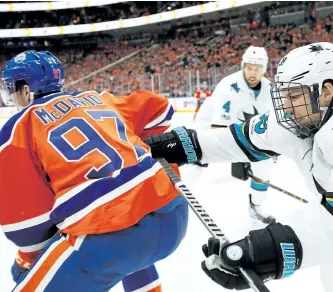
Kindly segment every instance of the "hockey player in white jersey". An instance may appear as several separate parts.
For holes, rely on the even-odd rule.
[[[260,113],[265,113],[271,108],[270,89],[270,81],[263,76],[267,69],[268,59],[266,48],[250,46],[245,52],[242,57],[241,70],[234,73],[224,78],[217,84],[211,97],[205,101],[197,115],[195,124],[198,128],[225,127],[235,123],[240,123]]]
[[[152,148],[154,156],[165,156],[169,162],[186,163],[198,160],[203,162],[222,161],[260,161],[274,156],[278,153],[294,159],[309,188],[316,196],[305,207],[286,218],[279,218],[279,223],[272,223],[263,229],[252,231],[244,239],[221,246],[220,241],[214,237],[202,248],[207,259],[201,264],[205,273],[217,283],[228,289],[243,289],[248,287],[235,268],[246,267],[255,270],[264,281],[284,278],[292,275],[297,269],[319,265],[323,286],[326,292],[333,292],[333,256],[331,252],[333,243],[333,77],[333,44],[323,42],[304,46],[293,50],[280,61],[271,92],[274,111],[254,118],[240,125],[234,124],[228,128],[200,131],[188,130],[182,127],[163,134],[169,139],[161,139],[163,143],[152,143],[152,139],[147,139]],[[173,149],[162,147],[164,143],[177,143]]]
[[[234,123],[242,123],[256,115],[265,113],[272,108],[272,102],[270,96],[270,81],[263,76],[267,70],[268,58],[265,48],[261,47],[250,46],[245,52],[242,57],[241,70],[234,73],[222,79],[216,87],[211,97],[205,101],[196,117],[195,124],[195,128],[209,128],[226,127]],[[251,180],[251,184],[247,194],[249,197],[249,213],[251,220],[251,229],[257,229],[262,228],[271,223],[276,219],[263,211],[261,206],[267,193],[268,186],[257,181]],[[267,181],[270,179],[274,162],[270,159],[259,163],[252,164],[251,167],[255,176]],[[190,177],[197,181],[199,175],[204,170],[196,166],[188,166],[185,174],[190,172]],[[247,165],[243,163],[232,163],[231,168],[232,174],[236,173]]]

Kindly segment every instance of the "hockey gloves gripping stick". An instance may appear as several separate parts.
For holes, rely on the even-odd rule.
[[[233,272],[226,272],[216,271],[217,267],[220,267],[219,262],[223,259],[219,253],[219,249],[215,246],[212,250],[207,248],[208,252],[204,255],[208,256],[207,260],[211,260],[210,256],[213,255],[214,259],[212,264],[207,266],[206,267],[203,261],[202,267],[206,274],[219,284],[223,286],[223,281],[218,279],[227,277],[226,283],[230,281],[235,282],[234,278],[241,279],[246,283],[246,288],[252,288],[253,291],[258,292],[269,292],[268,288],[263,283],[259,276],[253,271],[253,264],[248,265],[244,261],[244,267],[241,265],[235,265],[231,268]],[[158,158],[158,160],[175,186],[186,200],[193,211],[213,237],[209,240],[217,240],[223,247],[229,245],[229,241],[220,229],[210,217],[179,177],[164,158]],[[233,286],[227,285],[226,288],[231,289],[237,288],[237,286]],[[240,250],[238,248],[238,256]],[[244,255],[246,255],[246,251],[244,251]],[[216,250],[218,254],[215,254]]]

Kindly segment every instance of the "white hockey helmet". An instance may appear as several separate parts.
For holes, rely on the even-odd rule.
[[[249,64],[258,64],[263,66],[263,74],[267,71],[268,59],[267,53],[265,48],[264,47],[260,47],[250,46],[244,53],[242,57],[241,68],[244,69],[246,63]]]
[[[321,95],[323,84],[325,80],[333,80],[333,44],[326,42],[319,42],[297,48],[289,52],[286,56],[282,58],[278,66],[275,77],[274,84],[272,84],[271,95],[275,112],[277,117],[278,123],[284,127],[302,137],[306,137],[313,136],[327,120],[331,113],[333,102],[327,108],[319,106],[319,96]],[[301,88],[303,93],[295,97],[303,95],[305,101],[305,89],[309,93],[312,112],[311,114],[320,113],[321,117],[319,121],[315,121],[311,124],[300,126],[288,116],[285,112],[282,90],[287,90],[290,92],[290,88]],[[328,109],[330,109],[328,114]]]

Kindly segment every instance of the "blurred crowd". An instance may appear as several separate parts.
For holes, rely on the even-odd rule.
[[[333,34],[331,33],[333,29],[333,15],[329,15],[324,19],[317,19],[312,26],[305,26],[293,28],[289,29],[288,33],[284,35],[284,37],[280,39],[275,39],[268,51],[269,56],[272,68],[275,69],[284,54],[293,49],[299,46],[307,44],[314,42],[333,42]]]
[[[332,25],[332,15],[318,21],[312,26],[306,26],[302,28],[285,25],[280,27],[267,26],[264,22],[254,25],[250,23],[232,32],[221,22],[217,22],[199,26],[194,29],[182,30],[171,40],[152,46],[150,50],[142,51],[134,57],[118,65],[73,86],[73,88],[87,89],[94,88],[101,90],[107,90],[123,96],[136,89],[145,88],[151,89],[169,96],[190,96],[195,88],[204,80],[213,88],[220,79],[224,76],[238,70],[242,55],[246,48],[251,45],[266,47],[270,61],[269,65],[268,74],[273,75],[282,56],[295,47],[312,42],[326,41],[333,42]],[[89,56],[79,65],[82,67],[81,76],[93,72],[86,64],[93,56]],[[75,70],[68,72],[68,82],[72,80]],[[118,48],[123,51],[131,49],[122,43]],[[216,31],[223,31],[223,35],[215,34]],[[201,82],[196,82],[199,75]]]
[[[269,25],[265,18],[252,17],[245,23],[232,30],[230,24],[230,19],[225,17],[212,21],[204,21],[194,24],[179,24],[173,32],[166,37],[152,38],[146,43],[139,45],[134,45],[124,41],[114,43],[100,44],[92,49],[75,48],[59,50],[56,54],[64,65],[66,78],[65,86],[67,91],[86,90],[109,91],[117,95],[126,95],[137,89],[146,89],[155,91],[171,97],[192,96],[195,89],[204,81],[208,83],[210,91],[226,75],[238,70],[242,55],[246,48],[251,45],[266,47],[269,58],[268,77],[274,75],[278,63],[284,54],[297,46],[313,42],[325,41],[333,42],[333,15],[317,20],[315,11],[311,10],[311,20],[307,25],[297,26],[288,25],[278,26]],[[98,73],[92,73],[106,66],[108,67]],[[0,63],[0,70],[4,63]],[[135,53],[134,57],[129,55]]]

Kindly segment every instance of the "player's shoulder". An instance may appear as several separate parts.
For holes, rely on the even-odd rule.
[[[269,86],[271,85],[271,81],[265,77],[262,77],[261,82],[266,85]]]
[[[227,84],[232,84],[230,83],[236,82],[240,80],[241,77],[242,79],[242,71],[238,71],[236,72],[235,72],[223,78],[222,81],[223,81]]]
[[[95,95],[102,99],[106,104],[112,104],[117,107],[125,106],[129,107],[137,105],[140,105],[148,103],[156,103],[160,104],[163,103],[168,104],[168,99],[163,96],[153,92],[145,90],[138,90],[126,95],[122,96],[120,95],[116,95],[111,92],[105,91],[100,92],[92,91],[86,91],[77,93],[74,97],[78,97],[86,95],[91,95],[89,94]]]
[[[237,72],[236,72],[223,78],[217,85],[214,91],[214,92],[223,90],[224,92],[222,93],[226,94],[228,91],[229,90],[231,91],[236,90],[236,91],[239,89],[240,79],[241,76],[239,71]]]
[[[144,90],[137,90],[132,93],[126,98],[128,103],[139,106],[144,106],[149,105],[149,107],[155,107],[166,106],[170,104],[170,100],[164,96],[161,95],[150,91]]]
[[[131,114],[134,112],[138,113],[144,111],[148,115],[151,113],[156,112],[157,109],[163,109],[173,111],[172,102],[167,98],[159,94],[144,90],[137,90],[126,96],[113,96],[111,102],[111,106],[117,108],[117,110],[127,114]]]
[[[129,96],[133,97],[137,97],[138,96],[142,98],[151,99],[155,99],[167,101],[168,100],[165,96],[159,95],[161,94],[156,93],[146,90],[139,90],[132,92]]]

